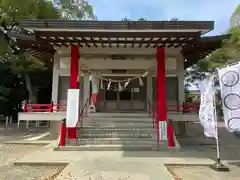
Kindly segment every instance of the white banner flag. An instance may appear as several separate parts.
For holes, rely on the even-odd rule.
[[[199,112],[199,116],[200,122],[204,128],[204,135],[208,137],[217,137],[216,132],[216,125],[215,116],[214,103],[215,93],[214,82],[214,78],[213,76],[211,77],[206,79],[200,82],[199,84],[201,95],[201,100]]]
[[[239,63],[237,64],[220,69],[218,69],[220,87],[222,103],[223,107],[223,111],[225,124],[227,128],[230,132],[239,131],[240,131],[240,80],[240,65]]]

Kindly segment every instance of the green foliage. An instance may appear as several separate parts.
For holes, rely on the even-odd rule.
[[[147,21],[147,19],[145,18],[138,18],[137,21]]]
[[[73,3],[73,1],[71,0],[60,0],[60,8],[62,11],[64,15],[67,19],[85,20],[96,20],[96,17],[93,12],[93,7],[87,2],[89,1],[83,0],[78,0]]]
[[[24,4],[22,0],[0,0],[0,6],[1,14],[5,15],[1,17],[9,24],[13,23],[12,22],[14,16],[17,22],[18,22],[23,19],[56,19],[60,18],[60,14],[50,1],[47,1],[43,3],[39,2],[39,0],[24,0]]]
[[[186,71],[185,76],[187,81],[193,82],[200,79],[204,78],[206,75],[206,73],[214,73],[216,68],[221,67],[226,64],[232,63],[236,61],[239,61],[240,57],[240,29],[235,27],[236,28],[231,28],[226,32],[231,34],[231,37],[226,41],[224,41],[221,48],[214,51],[208,56],[206,58],[202,59],[199,61]]]
[[[142,17],[140,18],[138,18],[137,21],[147,21],[147,19]],[[126,17],[122,18],[122,21],[131,21],[131,19]]]
[[[45,81],[41,81],[38,79],[44,77],[40,75],[44,73],[49,79],[49,74],[51,74],[42,61],[32,56],[26,52],[22,52],[18,54],[13,54],[12,49],[10,48],[6,38],[2,31],[0,31],[0,74],[2,78],[0,82],[0,114],[7,114],[10,112],[14,111],[14,109],[22,100],[26,99],[26,95],[27,93],[23,90],[27,89],[29,95],[30,101],[33,94],[31,88],[33,84],[38,87],[49,85],[49,81],[45,79]],[[87,1],[83,0],[76,1],[79,3],[72,3],[72,0],[61,0],[60,8],[54,7],[51,1],[31,0],[0,0],[0,25],[3,27],[7,27],[8,31],[11,31],[11,27],[16,26],[24,19],[60,19],[68,12],[69,16],[64,18],[73,19],[97,19],[93,14],[93,9],[91,5],[89,5]],[[34,80],[34,83],[30,82]]]
[[[231,35],[231,36],[228,40],[224,41],[221,48],[214,51],[208,56],[206,58],[202,59],[199,61],[186,71],[185,75],[187,83],[188,82],[193,82],[197,80],[201,79],[205,77],[207,73],[212,73],[214,72],[216,68],[220,67],[226,64],[232,63],[240,60],[240,28],[238,27],[232,27],[234,28],[229,28],[226,33]],[[236,12],[240,12],[240,3],[236,8],[235,12],[233,12],[234,15]]]
[[[18,104],[20,104],[26,97],[25,85],[24,84],[23,79],[15,74],[9,67],[9,62],[4,59],[0,59],[0,76],[2,77],[0,83],[0,114],[6,115],[10,115],[11,114],[15,111],[17,111]]]

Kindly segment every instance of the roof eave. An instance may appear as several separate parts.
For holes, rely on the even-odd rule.
[[[142,31],[160,31],[158,32],[165,31],[177,30],[180,31],[186,30],[191,31],[200,31],[204,34],[214,29],[214,21],[83,21],[67,20],[69,21],[63,20],[25,20],[19,25],[25,29],[38,30],[64,30],[68,31],[75,30],[73,31],[80,30],[99,30],[97,31],[104,30],[104,31],[111,30],[120,31],[118,30],[127,31],[131,30]]]

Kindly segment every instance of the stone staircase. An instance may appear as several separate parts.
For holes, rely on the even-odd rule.
[[[141,151],[146,150],[158,150],[162,148],[167,148],[167,142],[160,142],[158,147],[157,140],[157,134],[156,129],[152,127],[152,121],[151,117],[147,114],[133,113],[95,113],[84,119],[84,127],[78,129],[77,136],[77,141],[70,144],[73,149],[73,145],[76,150],[131,150],[137,150]]]

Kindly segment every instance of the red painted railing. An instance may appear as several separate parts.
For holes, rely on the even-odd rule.
[[[24,104],[23,107],[23,111],[26,112],[61,112],[66,111],[66,105],[64,104]]]
[[[200,105],[198,104],[184,104],[182,105],[168,105],[167,108],[168,112],[175,112],[190,113],[198,113]]]
[[[153,129],[155,127],[155,123],[156,115],[155,108],[154,107],[148,99],[149,111],[152,118],[152,123]]]

